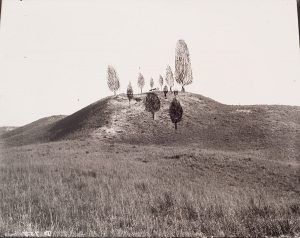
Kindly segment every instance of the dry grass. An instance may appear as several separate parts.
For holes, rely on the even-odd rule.
[[[25,235],[43,235],[46,230],[52,235],[69,236],[188,236],[228,235],[257,237],[266,236],[293,235],[300,232],[300,216],[299,163],[265,160],[263,151],[227,152],[207,150],[195,147],[137,146],[122,144],[111,144],[90,140],[78,140],[19,147],[4,148],[0,149],[0,235],[10,234]]]

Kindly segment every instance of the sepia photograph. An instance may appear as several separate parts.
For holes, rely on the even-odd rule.
[[[0,0],[0,237],[263,237],[300,238],[300,0]]]

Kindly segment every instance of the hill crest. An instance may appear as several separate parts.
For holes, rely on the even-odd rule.
[[[203,96],[191,93],[180,93],[177,97],[183,108],[183,119],[178,125],[177,132],[169,117],[168,111],[170,103],[174,96],[169,94],[166,100],[162,92],[156,92],[161,100],[161,108],[156,114],[154,121],[150,113],[145,111],[143,101],[147,93],[134,95],[130,108],[126,94],[104,98],[68,116],[55,116],[42,119],[4,134],[1,136],[8,145],[20,145],[70,139],[91,139],[115,142],[142,144],[196,144],[201,147],[228,150],[258,150],[263,153],[267,153],[269,158],[290,159],[300,160],[300,107],[295,106],[269,105],[255,105],[245,106],[225,105]]]

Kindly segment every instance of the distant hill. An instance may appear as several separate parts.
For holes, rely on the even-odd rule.
[[[0,135],[1,135],[8,132],[13,130],[17,128],[15,127],[0,127]]]
[[[49,142],[49,136],[48,131],[54,123],[61,119],[65,117],[66,116],[59,115],[61,116],[52,116],[40,119],[24,126],[16,128],[16,129],[9,131],[1,135],[2,139],[6,142],[6,144],[13,146],[29,144],[45,142]]]
[[[190,93],[179,93],[178,98],[184,110],[183,120],[179,124],[176,132],[167,112],[171,101],[174,96],[169,94],[166,100],[161,92],[157,92],[161,100],[161,109],[153,120],[150,113],[145,111],[143,101],[147,94],[137,94],[129,107],[127,98],[125,94],[105,98],[94,103],[69,116],[55,116],[42,119],[4,134],[2,137],[8,145],[20,145],[68,139],[91,138],[99,140],[139,144],[159,144],[163,145],[172,144],[178,144],[182,145],[194,143],[199,147],[223,150],[248,150],[261,155],[270,159],[300,160],[300,107],[292,106],[266,105],[239,106],[233,105],[225,105],[203,96]]]

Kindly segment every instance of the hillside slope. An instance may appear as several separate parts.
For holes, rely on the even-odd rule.
[[[15,127],[0,127],[0,135],[4,134],[17,128]]]
[[[15,146],[29,144],[45,142],[49,142],[49,129],[55,122],[60,120],[66,116],[60,115],[56,116],[52,116],[43,118],[26,125],[15,129],[1,135],[2,139],[9,145]]]
[[[92,104],[69,116],[47,120],[47,123],[33,123],[2,135],[8,145],[17,145],[60,140],[64,139],[93,138],[99,140],[140,144],[167,144],[182,145],[194,143],[199,147],[226,150],[250,150],[256,153],[262,153],[270,159],[293,159],[300,160],[300,107],[269,105],[241,106],[225,105],[200,95],[189,93],[181,93],[177,96],[182,105],[184,111],[183,120],[177,125],[179,130],[175,131],[168,114],[168,109],[173,96],[169,94],[166,100],[161,92],[157,92],[161,100],[161,108],[153,120],[150,113],[145,111],[143,101],[146,94],[136,95],[129,108],[127,97],[124,93],[114,97],[108,97]]]

